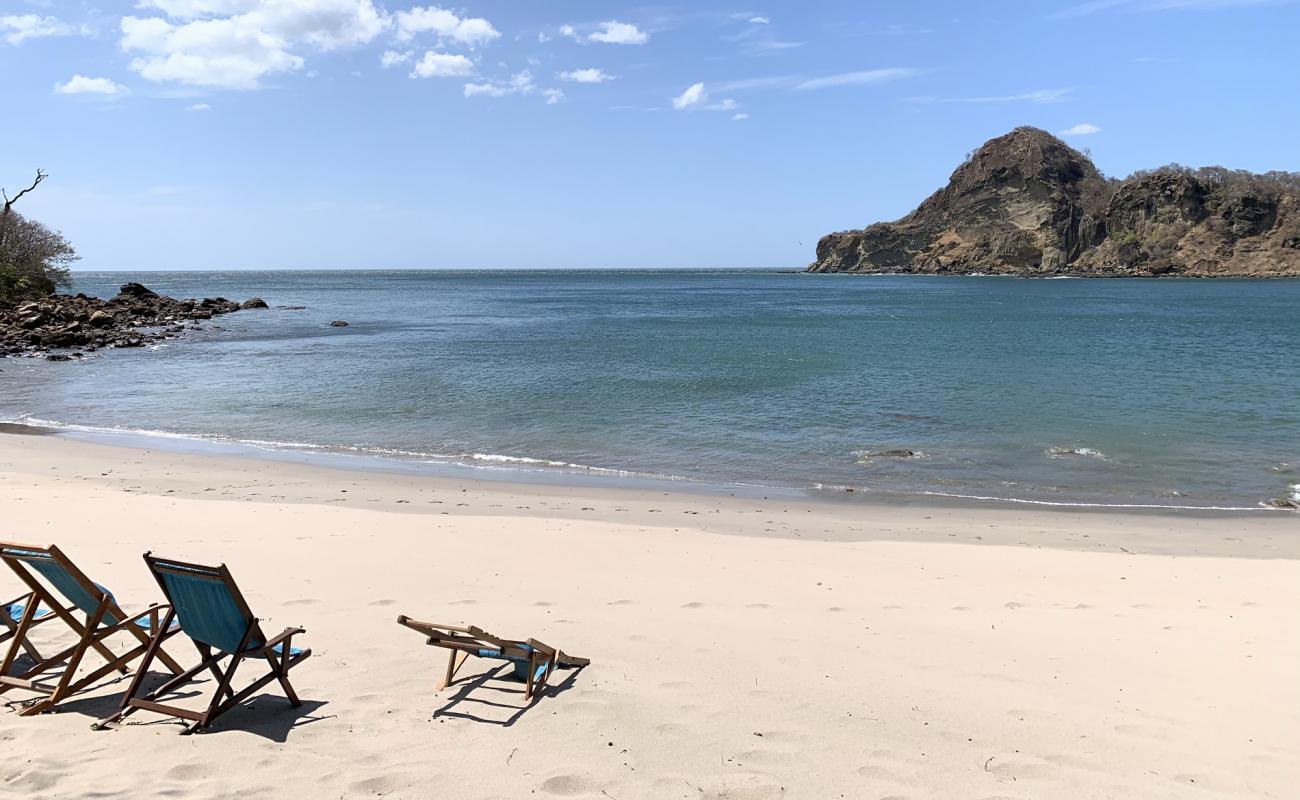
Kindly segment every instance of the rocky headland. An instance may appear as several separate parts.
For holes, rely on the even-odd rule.
[[[84,295],[55,295],[29,300],[0,300],[0,356],[44,356],[51,360],[67,360],[103,348],[130,348],[176,337],[204,320],[243,309],[266,308],[266,303],[256,297],[241,303],[221,298],[189,299],[179,300],[158,294],[138,283],[126,283],[115,298],[104,300]]]
[[[1122,181],[1105,178],[1085,155],[1043,130],[1024,126],[984,144],[953,172],[948,184],[899,221],[873,224],[865,229],[829,234],[820,240],[810,272],[1106,276],[1279,277],[1300,275],[1300,173],[1273,172],[1261,175],[1215,167],[1191,169],[1174,165],[1137,173]]]

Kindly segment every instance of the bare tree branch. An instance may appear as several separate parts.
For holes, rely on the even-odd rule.
[[[36,172],[36,176],[32,184],[28,187],[20,191],[11,200],[3,189],[0,189],[0,194],[5,200],[3,211],[3,215],[8,215],[12,206],[23,196],[36,188],[48,175],[44,170],[38,168]]]

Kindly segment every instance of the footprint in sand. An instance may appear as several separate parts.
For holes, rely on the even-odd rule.
[[[371,602],[367,605],[374,606],[389,606],[394,605],[396,601],[392,599],[379,599]]]
[[[554,603],[547,601],[539,601],[534,603],[533,602],[533,607],[550,607],[554,605]]]
[[[767,609],[771,608],[771,605],[767,603],[752,603],[746,605],[746,608],[757,609]]]
[[[681,608],[688,608],[693,609],[700,608],[704,607],[704,603],[697,601],[692,601],[682,605]]]
[[[288,601],[283,604],[286,606],[303,606],[320,604],[321,600],[310,598],[305,598],[303,599],[297,599]]]
[[[547,779],[538,787],[543,793],[559,796],[574,796],[587,793],[594,788],[590,779],[583,775],[577,774],[555,776]]]
[[[634,605],[635,601],[627,599],[622,599],[618,600],[612,601],[606,605],[617,606],[621,606]]]
[[[471,599],[463,599],[459,600],[451,601],[448,605],[474,605],[478,601]]]
[[[164,773],[164,777],[170,779],[189,782],[204,779],[207,774],[207,770],[203,765],[196,763],[183,763],[169,769]]]

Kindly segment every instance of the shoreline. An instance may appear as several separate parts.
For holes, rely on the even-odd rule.
[[[530,518],[558,516],[620,525],[631,518],[674,524],[688,523],[709,533],[828,542],[966,542],[1096,552],[1300,559],[1300,528],[1294,515],[1286,512],[1091,508],[1087,507],[1039,507],[918,497],[906,502],[876,502],[862,495],[852,498],[810,496],[795,491],[719,492],[697,484],[631,485],[594,479],[583,482],[527,480],[538,471],[516,470],[517,479],[484,476],[482,468],[464,467],[458,475],[353,466],[343,459],[260,457],[208,447],[168,449],[86,439],[55,432],[17,431],[0,426],[0,465],[13,475],[53,479],[62,473],[78,473],[77,482],[108,490],[173,498],[335,506],[417,515],[464,516],[495,514],[510,507]],[[764,514],[762,528],[750,524],[750,514]]]
[[[511,484],[603,489],[649,489],[708,496],[774,497],[820,503],[862,503],[885,506],[928,506],[1014,509],[1023,508],[1078,512],[1193,515],[1251,515],[1263,512],[1295,512],[1261,501],[1252,506],[1220,506],[1054,500],[968,494],[921,489],[909,491],[817,484],[809,486],[712,481],[708,479],[561,462],[547,459],[472,453],[442,454],[230,438],[218,435],[98,427],[31,419],[0,421],[0,434],[48,435],[113,446],[181,453],[226,455],[231,457],[303,464],[350,471],[416,475]]]

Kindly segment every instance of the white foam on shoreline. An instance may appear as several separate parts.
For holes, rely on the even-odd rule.
[[[166,439],[214,445],[233,445],[273,451],[290,451],[330,455],[354,456],[475,469],[552,470],[605,477],[676,482],[723,488],[729,487],[778,491],[798,488],[753,483],[716,481],[677,475],[587,465],[550,459],[485,453],[431,453],[390,448],[349,445],[325,445],[302,442],[236,438],[210,434],[191,434],[141,428],[90,426],[20,415],[16,418],[0,419],[0,423],[16,424],[90,435],[119,435]],[[1258,506],[1211,506],[1040,500],[1003,496],[954,493],[931,490],[891,490],[883,493],[901,496],[922,496],[986,502],[998,502],[1049,507],[1145,510],[1221,511],[1228,512],[1281,510],[1261,502]],[[809,488],[814,491],[858,492],[880,496],[882,492],[868,487],[815,483]],[[1300,503],[1300,483],[1289,486],[1289,496]],[[1077,454],[1105,458],[1102,454],[1079,447]]]

